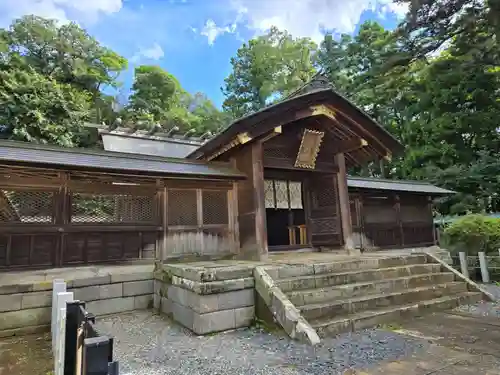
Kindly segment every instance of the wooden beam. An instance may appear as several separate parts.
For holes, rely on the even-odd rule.
[[[352,118],[340,110],[337,109],[336,112],[337,115],[334,120],[344,126],[340,120],[339,122],[339,117],[342,117],[347,120],[349,124],[353,125],[358,131],[356,133],[360,136],[369,140],[370,146],[374,148],[375,150],[378,149],[381,156],[385,157],[392,154],[390,149],[387,148],[380,140]]]
[[[365,139],[361,138],[356,138],[358,139],[352,139],[341,143],[338,147],[331,151],[335,154],[342,153],[346,153],[357,150],[364,147],[368,145],[368,143]]]
[[[345,156],[342,152],[335,155],[336,164],[339,168],[339,172],[336,174],[339,203],[338,207],[340,212],[342,232],[344,244],[344,248],[349,252],[355,251],[352,229],[352,224],[350,208],[349,197],[347,182],[347,177],[345,160]]]
[[[239,133],[234,139],[224,146],[217,151],[208,156],[206,159],[208,161],[212,160],[216,158],[226,152],[239,145],[242,145],[247,143],[251,141],[253,138],[248,132],[243,132],[245,133]]]
[[[282,134],[282,125],[275,127],[271,132],[263,137],[260,141],[263,143],[281,134]]]

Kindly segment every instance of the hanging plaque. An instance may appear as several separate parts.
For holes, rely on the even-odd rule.
[[[322,140],[324,136],[324,132],[317,131],[308,129],[305,129],[304,132],[295,163],[295,167],[311,169],[315,168],[316,159],[319,152],[320,147]]]

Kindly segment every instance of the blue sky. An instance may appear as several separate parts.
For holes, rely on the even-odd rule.
[[[130,86],[134,66],[144,64],[159,65],[176,76],[183,87],[191,93],[205,92],[219,107],[223,100],[220,88],[231,69],[230,60],[242,43],[257,35],[261,34],[274,25],[289,31],[295,36],[309,37],[319,42],[326,29],[340,33],[355,33],[359,24],[369,19],[376,20],[388,28],[393,28],[407,9],[389,0],[0,0],[0,27],[7,27],[12,20],[25,14],[34,14],[57,19],[62,22],[75,21],[84,27],[102,43],[129,59],[130,69],[119,78],[124,82],[125,89]]]

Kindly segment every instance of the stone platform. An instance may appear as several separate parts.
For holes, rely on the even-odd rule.
[[[66,281],[68,290],[74,293],[75,300],[81,300],[86,302],[87,310],[98,316],[135,310],[151,308],[153,300],[153,276],[154,264],[137,264],[135,265],[81,267],[52,269],[40,271],[9,272],[0,274],[0,336],[9,336],[38,331],[48,329],[51,317],[52,291],[52,280],[57,279],[62,279]]]

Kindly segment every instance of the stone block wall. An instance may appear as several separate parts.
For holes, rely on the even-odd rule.
[[[91,275],[70,280],[68,274],[65,280],[69,291],[74,293],[75,300],[81,300],[86,302],[86,309],[97,316],[150,308],[153,304],[153,266],[140,266],[126,270],[121,269],[119,273],[111,273],[103,275]],[[49,328],[51,317],[52,293],[52,280],[48,281],[4,285],[0,286],[0,337],[43,330]]]
[[[154,304],[156,309],[169,316],[182,325],[200,335],[250,326],[254,320],[255,312],[255,303],[254,280],[252,274],[252,266],[232,266],[197,267],[184,264],[162,266],[155,274],[155,287]]]

